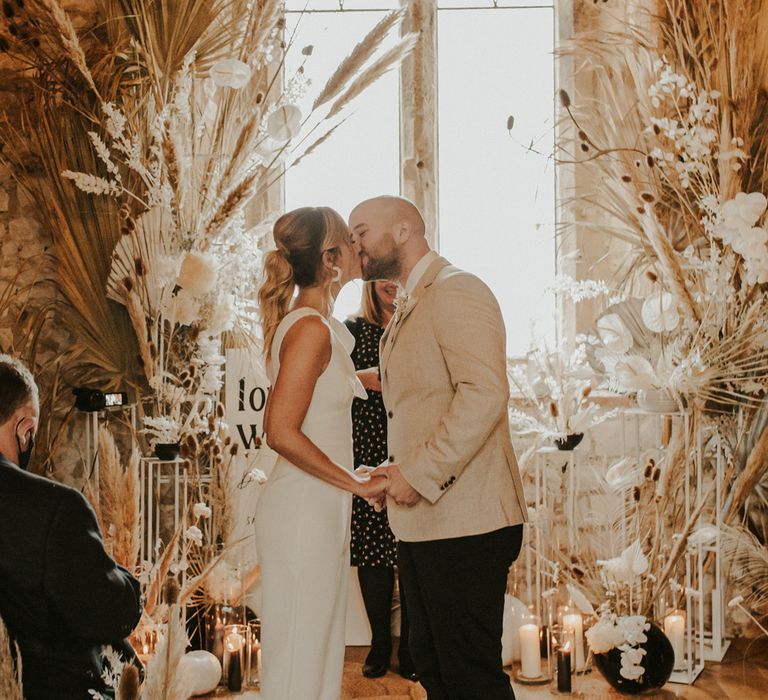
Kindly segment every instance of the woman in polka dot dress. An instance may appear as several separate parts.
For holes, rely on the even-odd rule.
[[[391,628],[391,615],[396,563],[396,542],[388,524],[386,510],[377,513],[363,498],[353,497],[351,528],[351,565],[358,567],[358,577],[368,618],[372,629],[371,649],[363,668],[363,675],[373,678],[382,676],[387,672],[392,649]],[[378,374],[379,354],[379,341],[394,312],[394,301],[397,291],[395,283],[382,281],[364,283],[362,308],[359,316],[346,321],[346,325],[355,337],[356,342],[352,357],[358,376],[368,392],[368,400],[354,399],[352,407],[354,465],[377,466],[387,459],[387,423]],[[400,675],[415,681],[416,676],[408,649],[408,622],[403,598],[401,595],[401,634],[398,655]]]

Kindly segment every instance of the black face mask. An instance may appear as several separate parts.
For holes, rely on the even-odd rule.
[[[17,432],[16,434],[16,438],[18,449],[18,466],[22,469],[26,471],[29,465],[34,444],[34,435],[31,430],[28,433],[29,436],[27,448],[22,451],[21,442]],[[18,422],[16,428],[17,428],[22,421]]]

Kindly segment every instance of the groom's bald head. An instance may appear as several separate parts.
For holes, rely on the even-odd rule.
[[[419,210],[410,200],[396,196],[382,195],[364,201],[355,207],[350,216],[350,222],[356,219],[372,218],[390,225],[404,223],[409,226],[412,234],[423,237],[425,233],[425,227],[424,220]]]
[[[353,238],[361,258],[364,279],[398,279],[404,264],[409,258],[423,255],[429,247],[425,237],[425,223],[420,211],[413,203],[405,198],[385,195],[366,200],[355,207],[350,215],[349,223],[353,234]]]

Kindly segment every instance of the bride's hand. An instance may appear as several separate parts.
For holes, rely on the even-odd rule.
[[[383,501],[386,495],[387,477],[382,475],[371,476],[367,473],[360,473],[356,470],[355,475],[359,485],[356,491],[356,495],[367,500],[369,503]]]

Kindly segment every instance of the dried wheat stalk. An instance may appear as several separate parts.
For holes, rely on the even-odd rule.
[[[12,644],[3,620],[0,617],[0,697],[4,700],[24,700],[22,684],[22,660],[17,646],[14,641],[15,657],[11,654]]]
[[[86,60],[85,55],[74,27],[66,12],[57,0],[39,0],[42,6],[46,8],[58,29],[63,46],[68,56],[96,95],[101,99],[92,74]]]

